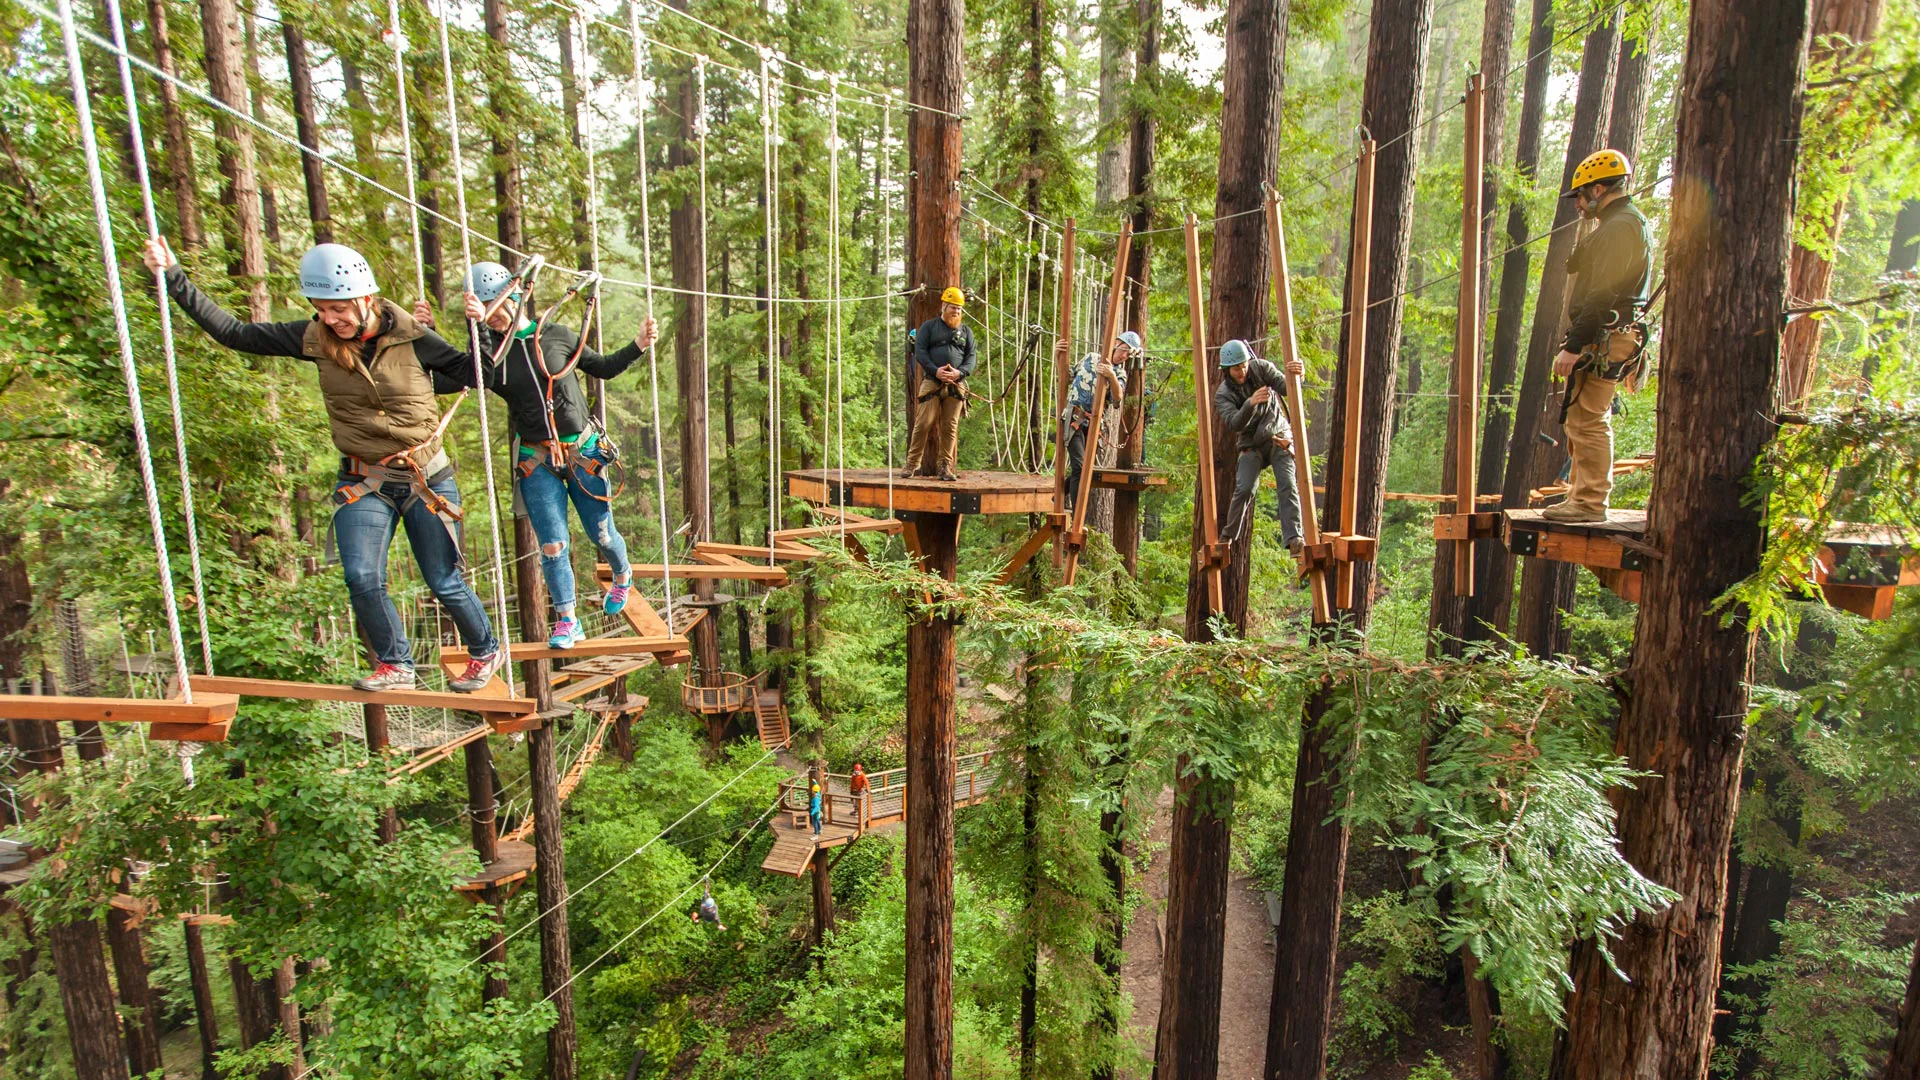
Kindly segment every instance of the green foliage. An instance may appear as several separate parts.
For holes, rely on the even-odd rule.
[[[1777,924],[1782,938],[1779,953],[1770,960],[1734,968],[1730,975],[1759,978],[1767,988],[1764,1003],[1741,999],[1730,1003],[1739,1011],[1765,1010],[1757,1026],[1736,1033],[1731,1051],[1756,1053],[1762,1064],[1755,1075],[1772,1080],[1832,1080],[1874,1077],[1885,1064],[1885,1047],[1892,1034],[1890,1008],[1902,999],[1912,950],[1904,936],[1891,948],[1886,943],[1888,921],[1905,913],[1917,894],[1875,894],[1832,900],[1812,894],[1800,914]]]
[[[1385,895],[1355,901],[1347,906],[1342,918],[1342,951],[1359,950],[1373,959],[1357,959],[1340,975],[1340,1024],[1329,1050],[1330,1060],[1339,1062],[1337,1072],[1357,1076],[1362,1061],[1396,1054],[1401,1036],[1411,1033],[1413,1020],[1407,1011],[1416,981],[1437,979],[1443,972],[1438,922],[1430,905],[1401,896]]]

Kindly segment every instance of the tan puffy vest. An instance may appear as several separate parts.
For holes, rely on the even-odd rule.
[[[322,336],[332,332],[316,320],[307,326],[302,353],[315,361],[334,445],[342,454],[372,462],[415,446],[430,438],[440,419],[432,378],[417,362],[413,343],[425,333],[410,314],[384,298],[379,305],[392,319],[392,329],[378,339],[370,368],[356,358],[354,371],[344,370],[321,351]],[[440,440],[435,438],[413,457],[422,465],[439,453]]]

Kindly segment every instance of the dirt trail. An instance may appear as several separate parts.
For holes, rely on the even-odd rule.
[[[1258,1080],[1263,1065],[1274,953],[1263,898],[1248,879],[1234,875],[1228,897],[1218,1080]],[[1131,1029],[1137,1044],[1150,1061],[1160,1002],[1161,948],[1166,898],[1169,828],[1173,795],[1168,789],[1155,805],[1148,839],[1153,853],[1148,870],[1138,884],[1145,896],[1127,933],[1123,983],[1133,1002]]]

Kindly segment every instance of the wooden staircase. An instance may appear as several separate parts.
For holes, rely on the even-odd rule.
[[[758,689],[754,699],[754,712],[760,740],[764,748],[769,751],[785,750],[789,745],[791,738],[790,719],[779,689]]]

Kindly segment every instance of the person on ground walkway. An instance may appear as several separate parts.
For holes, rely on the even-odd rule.
[[[1302,551],[1300,506],[1291,454],[1293,433],[1282,404],[1287,388],[1281,368],[1255,355],[1245,340],[1233,339],[1222,345],[1218,362],[1225,374],[1214,393],[1213,410],[1237,436],[1238,452],[1233,496],[1220,527],[1222,540],[1236,543],[1251,534],[1252,512],[1261,473],[1270,468],[1274,476],[1277,496],[1276,517],[1281,526],[1283,542],[1296,557]],[[1298,377],[1305,370],[1298,359],[1287,361],[1286,373]]]
[[[853,767],[849,783],[849,790],[856,803],[857,812],[866,812],[870,795],[870,781],[861,763],[856,762]]]
[[[966,407],[965,380],[973,373],[977,355],[972,331],[964,325],[965,294],[959,287],[949,287],[943,291],[940,315],[923,323],[913,335],[914,362],[920,376],[907,465],[909,475],[934,477],[949,482],[957,480],[956,465],[959,424]]]
[[[163,271],[170,296],[212,339],[231,350],[256,355],[289,357],[314,362],[334,444],[341,456],[335,484],[332,529],[355,616],[370,645],[376,667],[353,685],[369,692],[414,688],[413,654],[404,623],[387,593],[387,557],[396,526],[403,525],[423,579],[451,617],[472,660],[449,688],[470,693],[487,685],[505,658],[481,602],[461,572],[460,499],[451,462],[442,446],[436,387],[470,388],[476,377],[474,360],[420,324],[421,302],[412,314],[381,296],[370,265],[358,252],[338,244],[321,244],[306,253],[299,266],[300,290],[316,309],[314,318],[283,322],[241,322],[193,285],[163,237],[155,235],[147,241],[142,257],[150,270]]]
[[[1578,523],[1606,521],[1612,485],[1613,443],[1611,415],[1616,394],[1623,380],[1633,389],[1640,371],[1647,334],[1644,318],[1651,270],[1648,222],[1627,193],[1632,165],[1621,152],[1605,148],[1587,157],[1576,169],[1565,197],[1574,199],[1582,215],[1598,224],[1574,249],[1567,264],[1573,281],[1568,309],[1569,327],[1553,364],[1554,375],[1567,379],[1561,417],[1568,444],[1571,472],[1567,499],[1542,513],[1547,520]]]
[[[1105,379],[1112,378],[1114,386],[1113,395],[1115,403],[1125,393],[1128,365],[1142,352],[1142,340],[1136,332],[1128,329],[1116,335],[1109,355],[1104,361],[1096,353],[1088,352],[1075,368],[1069,391],[1067,407],[1061,418],[1069,431],[1066,451],[1065,510],[1071,515],[1076,507],[1095,394],[1103,389]],[[1071,346],[1063,339],[1055,348],[1062,357]]]
[[[822,790],[819,782],[810,782],[809,819],[813,834],[816,838],[820,836],[822,832],[823,813],[822,808]]]
[[[608,469],[617,459],[616,449],[595,421],[579,378],[580,372],[607,381],[619,376],[651,349],[658,335],[655,319],[648,317],[633,340],[604,356],[585,347],[579,334],[555,320],[538,326],[527,316],[517,277],[499,262],[474,263],[467,276],[466,318],[482,322],[481,346],[489,356],[501,355],[500,364],[489,372],[488,389],[506,402],[514,441],[515,487],[540,543],[541,567],[555,616],[548,645],[557,649],[571,648],[585,636],[576,614],[576,579],[570,555],[569,502],[610,570],[613,580],[602,605],[608,615],[621,612],[631,592],[631,567],[625,541],[613,521]],[[501,354],[502,340],[511,332],[512,340]]]

